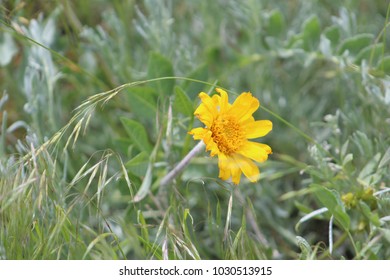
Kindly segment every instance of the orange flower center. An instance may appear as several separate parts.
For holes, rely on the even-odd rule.
[[[230,155],[236,152],[240,148],[244,141],[245,137],[241,126],[233,116],[219,116],[213,123],[210,129],[212,133],[213,140],[217,145],[220,151],[226,155]]]

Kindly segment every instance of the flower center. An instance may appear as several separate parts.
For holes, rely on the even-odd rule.
[[[219,116],[214,122],[210,129],[212,133],[212,137],[214,141],[217,145],[220,151],[225,154],[228,155],[232,154],[238,150],[243,143],[245,139],[244,134],[240,125],[233,116]]]

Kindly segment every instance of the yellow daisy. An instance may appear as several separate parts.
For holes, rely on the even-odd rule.
[[[227,92],[219,88],[215,88],[218,93],[211,97],[202,91],[199,96],[202,102],[193,114],[207,127],[194,128],[189,132],[195,140],[203,140],[211,156],[218,155],[219,177],[225,181],[231,177],[234,184],[239,184],[242,172],[252,182],[258,181],[260,174],[259,169],[253,161],[262,162],[267,161],[268,155],[273,152],[268,145],[247,140],[267,135],[272,129],[272,122],[268,120],[261,120],[255,121],[252,115],[260,105],[259,101],[249,92],[245,92],[238,96],[232,105],[228,101],[228,96]]]

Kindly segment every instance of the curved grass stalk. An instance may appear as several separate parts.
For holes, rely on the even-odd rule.
[[[118,94],[125,89],[149,83],[165,80],[184,80],[199,83],[213,87],[216,83],[211,83],[195,79],[185,77],[173,76],[171,77],[162,77],[144,80],[123,84],[113,89],[93,95],[86,99],[84,102],[74,109],[75,115],[71,118],[69,122],[56,133],[39,148],[37,149],[36,153],[38,153],[46,147],[53,145],[57,146],[60,140],[73,125],[73,127],[63,149],[66,150],[71,145],[73,147],[79,136],[81,131],[85,132],[93,113],[98,105],[104,106],[107,103]],[[309,142],[317,145],[323,149],[321,145],[300,129],[271,110],[263,106],[260,107],[281,122],[285,124]],[[28,159],[30,155],[25,155],[24,160]]]

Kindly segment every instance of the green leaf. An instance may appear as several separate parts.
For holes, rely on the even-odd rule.
[[[381,60],[378,64],[378,69],[383,71],[386,75],[390,75],[390,56],[386,56],[381,59]]]
[[[173,77],[174,75],[173,67],[170,61],[166,58],[158,53],[154,52],[150,54],[147,73],[149,79],[157,78],[168,77]],[[154,88],[155,88],[158,94],[171,95],[173,91],[173,89],[175,82],[172,78],[168,80],[163,80],[155,81],[149,84]]]
[[[371,223],[377,227],[379,227],[381,223],[377,213],[373,212],[372,211],[368,205],[364,202],[363,201],[359,201],[359,210],[360,208],[363,214]]]
[[[384,237],[387,242],[390,243],[390,229],[383,228],[379,228],[379,232],[382,234],[383,234]]]
[[[358,148],[360,153],[363,154],[371,154],[373,149],[373,146],[371,141],[369,137],[364,133],[358,130],[357,131],[353,133],[352,138],[351,138],[354,143]]]
[[[161,137],[158,137],[158,138],[153,149],[153,150],[148,158],[147,167],[146,172],[142,179],[142,183],[139,189],[133,199],[133,202],[138,202],[140,201],[148,195],[150,190],[152,186],[153,173],[154,165],[156,158],[157,153],[161,143]]]
[[[301,212],[306,214],[311,212],[312,211],[314,210],[305,204],[303,203],[302,203],[297,200],[293,200],[294,206]]]
[[[359,179],[363,180],[374,172],[378,166],[379,162],[379,161],[381,158],[381,154],[379,153],[377,153],[363,168],[359,174],[358,177]]]
[[[334,47],[339,44],[340,36],[340,31],[338,26],[331,26],[329,27],[328,27],[324,30],[324,34],[327,39],[331,42],[331,46]]]
[[[349,230],[350,224],[350,219],[347,213],[346,213],[343,205],[337,205],[335,209],[332,211],[334,216],[336,220],[345,230]]]
[[[346,230],[348,230],[350,225],[350,220],[349,216],[345,213],[345,209],[340,197],[338,193],[320,185],[312,184],[311,187],[313,190],[316,197],[329,211],[335,218],[338,223]]]
[[[343,159],[342,166],[344,166],[349,163],[349,162],[353,160],[353,154],[351,153],[347,154]]]
[[[17,54],[18,50],[14,41],[11,35],[5,32],[1,32],[0,35],[0,66],[5,66],[10,63],[13,57]]]
[[[346,156],[348,149],[349,144],[349,140],[348,140],[342,145],[340,153],[341,158],[344,158]]]
[[[123,137],[113,139],[113,144],[116,148],[116,149],[125,153],[126,153],[127,156],[132,156],[133,144],[130,140],[130,139],[125,136]]]
[[[183,89],[177,86],[175,88],[175,98],[174,103],[173,105],[175,110],[181,113],[186,116],[192,116],[194,111],[193,104],[192,104],[190,99],[187,94],[183,91]]]
[[[323,186],[315,184],[312,184],[310,187],[313,189],[314,193],[317,198],[322,204],[324,206],[330,210],[332,213],[332,209],[334,209],[338,204],[338,202],[334,192]]]
[[[149,161],[149,155],[145,152],[141,152],[135,156],[125,164],[125,165],[128,170],[129,171],[136,175],[140,177],[143,176],[146,172]]]
[[[363,59],[366,60],[371,66],[372,64],[376,65],[383,53],[383,49],[384,47],[383,43],[379,43],[377,44],[368,46],[364,48],[360,51],[356,57],[355,62],[356,64],[360,64]]]
[[[123,117],[120,119],[130,139],[134,145],[141,151],[146,151],[149,155],[152,149],[152,148],[148,140],[147,133],[143,125],[136,121],[131,119],[123,118]]]
[[[154,88],[148,87],[132,87],[127,90],[129,99],[129,105],[132,111],[140,119],[146,119],[153,120],[156,114],[157,110],[156,92]]]
[[[283,14],[278,10],[272,10],[269,16],[267,32],[270,36],[277,37],[281,35],[284,32],[285,28],[285,20]]]
[[[386,151],[382,158],[380,162],[379,161],[378,169],[382,169],[381,168],[386,166],[390,160],[390,146]]]
[[[313,15],[304,22],[303,27],[303,38],[302,36],[303,42],[303,48],[306,50],[312,50],[316,49],[320,38],[320,33],[321,33],[319,20],[317,16]]]
[[[351,55],[356,55],[364,48],[368,46],[372,43],[374,36],[375,35],[369,34],[360,34],[353,37],[347,39],[342,42],[338,50],[338,52],[340,55],[344,53],[347,49]]]
[[[152,184],[153,162],[149,162],[148,165],[147,169],[145,174],[141,185],[139,189],[134,197],[133,202],[138,202],[145,198],[147,194],[148,194]]]

